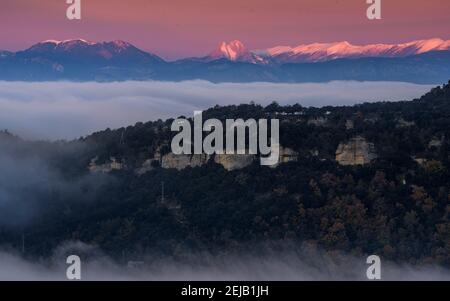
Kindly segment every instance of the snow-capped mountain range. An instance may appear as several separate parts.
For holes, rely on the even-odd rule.
[[[405,57],[435,51],[450,50],[450,41],[437,38],[420,40],[399,44],[385,44],[353,45],[346,41],[341,42],[304,44],[295,47],[285,46],[276,46],[268,49],[250,50],[239,40],[234,40],[230,42],[223,42],[206,57],[191,59],[209,62],[221,59],[239,62],[244,62],[256,64],[266,64],[273,63],[278,64],[289,63],[322,62],[342,58],[383,57]],[[27,49],[18,53],[22,55],[34,55],[38,54],[45,55],[75,55],[108,60],[123,56],[138,58],[142,60],[150,59],[163,60],[155,55],[141,50],[127,42],[118,40],[109,42],[93,42],[81,39],[74,39],[65,41],[49,40],[38,43]]]
[[[264,64],[268,63],[268,60],[262,56],[257,54],[256,52],[250,51],[246,48],[242,42],[238,40],[234,40],[230,42],[223,42],[213,51],[207,56],[203,59],[206,61],[212,61],[220,59],[227,59],[231,61],[236,61],[252,63],[257,64],[261,63]]]
[[[167,80],[172,81],[201,79],[216,82],[320,82],[334,80],[378,80],[403,81],[421,83],[440,83],[450,78],[450,41],[435,38],[400,44],[377,44],[358,46],[346,42],[306,44],[295,47],[280,46],[259,50],[249,50],[241,41],[221,42],[219,46],[204,57],[188,58],[176,61],[167,61],[154,54],[139,49],[130,43],[118,40],[109,42],[95,42],[79,39],[61,41],[49,40],[38,43],[25,50],[16,52],[0,51],[0,80],[18,80],[35,81],[58,80],[104,81],[125,80]]]
[[[437,38],[432,39],[419,40],[401,44],[372,44],[361,46],[357,45],[353,45],[346,41],[331,43],[323,43],[303,44],[295,47],[285,46],[278,46],[267,49],[250,51],[238,40],[232,41],[228,43],[224,42],[206,58],[210,60],[225,58],[234,61],[242,61],[252,63],[279,63],[277,64],[288,63],[321,62],[342,58],[381,57],[403,57],[410,56],[432,51],[450,50],[450,40],[444,40]]]

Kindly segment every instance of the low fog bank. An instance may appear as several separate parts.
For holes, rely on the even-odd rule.
[[[81,274],[82,280],[101,281],[105,280],[120,281],[142,280],[151,281],[290,281],[355,280],[362,281],[367,280],[366,275],[367,266],[365,256],[358,257],[336,253],[326,253],[313,248],[297,247],[290,246],[274,249],[270,247],[258,245],[255,249],[259,248],[258,255],[239,252],[226,255],[212,255],[206,252],[202,253],[184,253],[182,259],[176,259],[162,256],[148,255],[139,261],[119,264],[110,259],[99,250],[94,247],[78,242],[68,242],[58,248],[51,259],[37,261],[25,260],[20,255],[4,251],[0,251],[0,280],[33,280],[38,281],[57,280],[66,281],[66,270],[68,266],[65,262],[68,255],[77,254],[81,259]],[[421,280],[425,281],[450,280],[450,271],[436,266],[412,266],[396,264],[382,260],[381,272],[382,280],[404,281],[409,280]]]
[[[100,174],[88,174],[76,177],[64,175],[60,162],[71,162],[71,158],[75,158],[89,147],[85,143],[75,142],[69,144],[31,143],[25,142],[14,136],[5,135],[0,137],[0,227],[13,228],[21,228],[32,225],[33,222],[49,212],[53,208],[63,202],[67,205],[74,203],[91,202],[96,199],[96,195],[102,185],[108,183],[112,179],[108,175]]]
[[[67,82],[0,82],[0,129],[7,129],[26,138],[35,139],[70,139],[108,128],[116,128],[133,124],[137,122],[177,117],[181,115],[191,116],[194,110],[202,110],[217,105],[227,105],[254,102],[263,105],[276,101],[283,105],[298,103],[304,106],[349,105],[366,102],[409,100],[419,97],[430,90],[434,86],[395,82],[372,82],[338,81],[323,83],[280,84],[274,83],[247,83],[243,84],[229,83],[216,84],[204,81],[168,82],[147,81],[143,82],[123,82],[104,83],[90,82],[85,83]]]

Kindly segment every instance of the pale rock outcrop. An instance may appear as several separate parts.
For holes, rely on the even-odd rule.
[[[426,158],[412,157],[412,158],[415,162],[421,166],[425,166],[425,164],[426,164],[428,160]]]
[[[434,147],[436,148],[440,148],[442,145],[444,141],[444,137],[438,138],[435,137],[429,142],[428,147],[430,148]]]
[[[358,136],[345,143],[340,143],[336,151],[336,160],[342,165],[362,165],[370,163],[370,162],[378,157],[375,151],[375,147],[373,143],[369,143],[362,137]]]
[[[412,157],[414,161],[428,172],[437,172],[442,171],[444,167],[442,162],[437,160],[431,159],[422,158]]]
[[[214,158],[214,161],[218,164],[222,165],[226,170],[230,171],[238,169],[244,168],[252,164],[256,157],[255,155],[246,154],[242,155],[234,154],[216,154]]]
[[[401,128],[405,128],[414,126],[415,124],[415,122],[411,121],[406,121],[405,119],[401,118],[397,120],[399,121],[398,122],[397,127]]]
[[[174,169],[181,170],[190,167],[199,167],[207,164],[211,157],[212,156],[204,154],[184,155],[186,154],[177,155],[170,153],[163,156],[159,161],[156,157],[145,161],[140,168],[136,169],[136,173],[140,175],[145,174],[153,169],[152,162],[156,161],[160,162],[161,167],[167,169]],[[243,155],[229,154],[216,154],[214,157],[214,161],[222,166],[229,171],[246,167],[252,163],[256,156],[247,154]]]
[[[161,163],[161,167],[167,169],[175,169],[180,170],[184,169],[188,167],[197,167],[201,166],[205,164],[210,160],[210,156],[205,154],[193,155],[176,155],[170,152],[169,154],[162,156]]]
[[[120,170],[124,169],[124,164],[118,161],[117,161],[115,157],[110,157],[110,162],[98,165],[97,164],[98,157],[94,157],[91,161],[88,168],[90,172],[97,173],[97,172],[102,173],[108,173],[113,171],[114,170]]]
[[[349,119],[347,120],[346,121],[345,126],[347,130],[350,130],[354,128],[354,124],[353,120]]]
[[[318,118],[313,118],[308,120],[308,125],[313,125],[318,126],[318,127],[327,125],[328,121],[328,119],[323,117],[316,117]]]
[[[269,167],[275,168],[279,166],[280,164],[295,161],[299,160],[298,159],[298,153],[295,151],[289,148],[285,148],[280,146],[279,163],[271,166]]]
[[[138,175],[142,175],[154,169],[155,163],[165,169],[173,169],[182,170],[188,167],[199,167],[207,164],[214,156],[214,162],[223,166],[226,170],[230,171],[244,168],[252,164],[257,157],[256,155],[246,154],[216,154],[212,156],[205,154],[184,155],[186,154],[177,155],[170,153],[165,155],[161,155],[159,148],[153,157],[144,161],[142,165],[133,171]],[[100,165],[95,164],[97,158],[94,158],[89,167],[90,171],[110,172],[110,171],[124,168],[123,164],[119,163],[113,157],[111,163]],[[280,164],[298,160],[298,153],[289,148],[280,147],[279,163],[271,167],[276,167]]]

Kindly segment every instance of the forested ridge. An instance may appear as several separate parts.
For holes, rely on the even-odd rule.
[[[412,263],[437,263],[450,267],[450,82],[413,101],[368,103],[345,107],[304,108],[300,105],[284,106],[273,103],[267,107],[251,104],[211,108],[204,112],[204,118],[280,118],[281,144],[296,151],[299,159],[273,168],[260,166],[258,162],[238,170],[228,171],[212,161],[202,166],[180,170],[160,168],[157,164],[146,173],[137,174],[136,169],[157,152],[169,153],[168,143],[173,135],[170,131],[171,120],[140,123],[121,129],[101,131],[74,141],[42,142],[28,142],[6,131],[0,133],[1,163],[12,165],[1,172],[3,191],[15,196],[14,205],[1,197],[0,245],[20,249],[25,235],[27,256],[48,256],[62,241],[77,240],[97,246],[114,258],[139,258],[140,254],[159,252],[166,255],[180,256],[184,250],[207,250],[211,252],[229,252],[267,241],[306,242],[328,251],[338,250],[354,254],[378,254],[384,258]],[[367,165],[342,165],[334,159],[338,145],[354,137],[362,137],[374,145],[378,157]],[[46,173],[37,180],[7,184],[15,165],[27,171],[31,166],[38,175],[42,168]],[[99,165],[115,157],[125,168],[107,173],[91,173],[87,167],[95,156]]]

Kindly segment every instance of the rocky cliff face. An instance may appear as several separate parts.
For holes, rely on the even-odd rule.
[[[440,148],[442,145],[445,139],[445,137],[443,136],[441,137],[433,137],[433,139],[429,142],[428,147],[431,148]]]
[[[415,122],[411,121],[408,121],[402,118],[399,118],[397,122],[397,127],[400,128],[404,128],[411,127],[415,125]]]
[[[245,155],[231,154],[216,154],[212,156],[204,154],[196,155],[177,155],[170,153],[162,156],[158,149],[153,158],[148,159],[139,167],[134,170],[137,175],[142,175],[152,170],[157,166],[167,169],[173,169],[182,170],[188,167],[199,167],[206,164],[211,160],[218,164],[222,165],[225,169],[229,171],[241,169],[250,165],[257,159],[257,155],[243,154]],[[96,163],[98,159],[96,156],[91,162],[88,168],[91,172],[99,172],[108,173],[114,170],[121,170],[125,168],[124,164],[117,161],[116,158],[111,157],[111,162],[99,165]],[[280,147],[279,163],[271,167],[275,168],[280,164],[298,160],[298,153],[289,148]]]
[[[293,150],[289,148],[280,147],[279,162],[279,163],[270,167],[275,168],[278,166],[283,163],[286,163],[299,160],[298,159],[298,153]]]
[[[336,160],[342,165],[362,165],[370,163],[373,160],[377,158],[374,144],[368,142],[362,137],[358,136],[345,143],[340,143],[336,151]]]
[[[175,155],[171,153],[162,157],[161,163],[161,167],[166,168],[174,168],[180,170],[189,167],[195,167],[204,165],[213,157],[215,163],[222,165],[226,170],[230,171],[244,168],[252,164],[257,159],[257,155],[243,154],[245,155],[231,154],[217,154],[213,156],[205,155]],[[298,157],[298,153],[292,150],[292,149],[280,147],[280,151],[279,164],[272,167],[275,167],[282,163],[288,163],[286,162],[296,161]]]
[[[162,156],[161,163],[161,168],[182,170],[188,167],[196,167],[201,166],[205,164],[209,161],[210,157],[211,156],[203,154],[199,155],[176,155],[170,152],[169,154]]]
[[[255,155],[251,155],[245,154],[246,155],[228,154],[216,154],[214,158],[214,161],[218,164],[222,165],[226,170],[230,171],[243,168],[252,164],[256,157]]]

